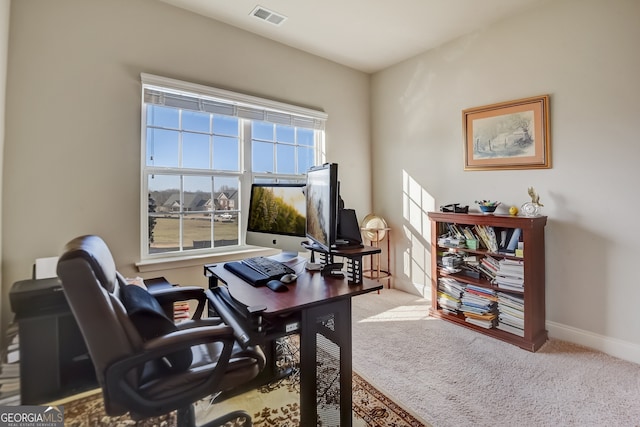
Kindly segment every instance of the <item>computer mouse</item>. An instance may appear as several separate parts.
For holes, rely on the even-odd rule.
[[[267,282],[266,285],[268,288],[275,292],[285,292],[289,290],[287,286],[282,282],[274,279]]]
[[[280,280],[281,282],[286,283],[290,283],[296,280],[297,279],[297,275],[290,273],[291,274],[286,274],[281,277]]]

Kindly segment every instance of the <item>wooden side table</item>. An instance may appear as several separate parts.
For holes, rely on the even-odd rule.
[[[370,255],[370,268],[363,271],[363,276],[378,281],[387,280],[387,287],[390,288],[390,279],[392,275],[390,271],[390,233],[391,229],[389,227],[375,228],[369,228],[363,227],[361,229],[364,239],[369,242],[370,246],[381,249],[382,240],[386,239],[386,262],[383,268],[382,263],[382,249],[380,252]]]

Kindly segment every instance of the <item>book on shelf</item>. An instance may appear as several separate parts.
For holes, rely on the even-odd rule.
[[[504,283],[496,282],[496,286],[501,289],[507,291],[524,292],[524,286],[522,285],[516,285]]]
[[[495,280],[499,284],[505,284],[523,287],[524,285],[524,279],[523,277],[511,276],[506,276],[500,273],[498,273]]]
[[[500,265],[498,268],[498,273],[502,275],[511,275],[519,277],[524,277],[524,266],[506,265]]]
[[[508,311],[509,309],[521,312],[524,312],[524,306],[523,304],[519,304],[512,301],[508,301],[500,298],[499,296],[498,298],[498,309],[504,311]]]
[[[524,267],[524,260],[516,259],[504,258],[498,261],[501,266],[517,266]]]
[[[493,321],[488,321],[476,319],[468,317],[465,317],[465,322],[481,327],[487,329],[491,329],[495,326]]]
[[[493,312],[489,312],[484,314],[480,314],[471,312],[464,312],[463,314],[467,317],[468,317],[480,320],[491,321],[496,319],[497,315]]]
[[[500,268],[496,273],[497,277],[498,276],[509,278],[519,279],[523,280],[524,278],[524,271],[511,270],[507,269],[507,270]]]
[[[524,312],[514,309],[510,309],[503,306],[498,309],[500,316],[505,318],[507,321],[511,320],[517,324],[524,321]]]
[[[500,302],[509,303],[520,306],[524,307],[524,299],[523,297],[507,293],[498,291],[496,293],[498,297]]]
[[[498,300],[497,296],[493,295],[489,295],[485,293],[480,292],[473,289],[467,289],[466,292],[469,295],[476,295],[491,301],[498,301]]]
[[[489,288],[481,287],[483,286],[478,286],[471,284],[467,284],[465,288],[466,289],[474,290],[485,294],[490,295],[492,296],[496,294],[495,290]]]
[[[499,317],[498,318],[498,324],[504,324],[515,328],[524,329],[524,322],[514,321],[513,319],[509,319],[502,316],[501,316]]]
[[[506,248],[507,250],[515,253],[516,248],[517,249],[520,238],[522,231],[519,227],[515,229],[514,228]]]
[[[508,325],[504,323],[500,322],[496,325],[496,328],[515,335],[522,337],[524,337],[524,331],[523,329]]]

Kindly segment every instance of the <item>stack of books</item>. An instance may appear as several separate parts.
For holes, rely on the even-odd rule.
[[[515,295],[502,292],[497,292],[498,302],[498,314],[499,312],[497,328],[519,336],[524,338],[524,299]]]
[[[487,249],[492,252],[497,253],[499,248],[497,239],[494,227],[477,224],[474,226],[475,234],[479,236],[480,240]]]
[[[457,314],[459,310],[461,303],[460,299],[465,288],[464,284],[454,279],[443,277],[438,279],[438,303],[443,311],[450,314]]]
[[[478,267],[483,274],[485,275],[488,280],[494,283],[498,272],[499,266],[499,261],[492,257],[488,255],[482,258]]]
[[[175,302],[173,308],[174,318],[174,322],[177,323],[187,320],[191,319],[190,308],[189,303],[185,301],[181,301],[179,302]]]
[[[488,329],[494,328],[497,317],[496,309],[497,303],[497,297],[494,290],[477,286],[471,284],[467,284],[462,294],[460,310],[464,314],[466,322]]]
[[[524,260],[502,259],[498,262],[499,266],[496,275],[495,281],[498,287],[502,289],[523,292],[524,290]]]

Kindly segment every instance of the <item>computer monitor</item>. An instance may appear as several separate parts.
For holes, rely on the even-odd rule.
[[[307,172],[306,197],[306,236],[316,245],[326,251],[330,251],[335,246],[337,237],[338,209],[339,188],[338,179],[338,165],[334,163],[327,163],[321,166],[313,167]]]
[[[304,249],[301,245],[306,240],[305,199],[304,184],[287,183],[289,184],[261,183],[259,184],[252,184],[245,241],[248,244],[262,247],[280,249],[284,255],[296,255]]]

